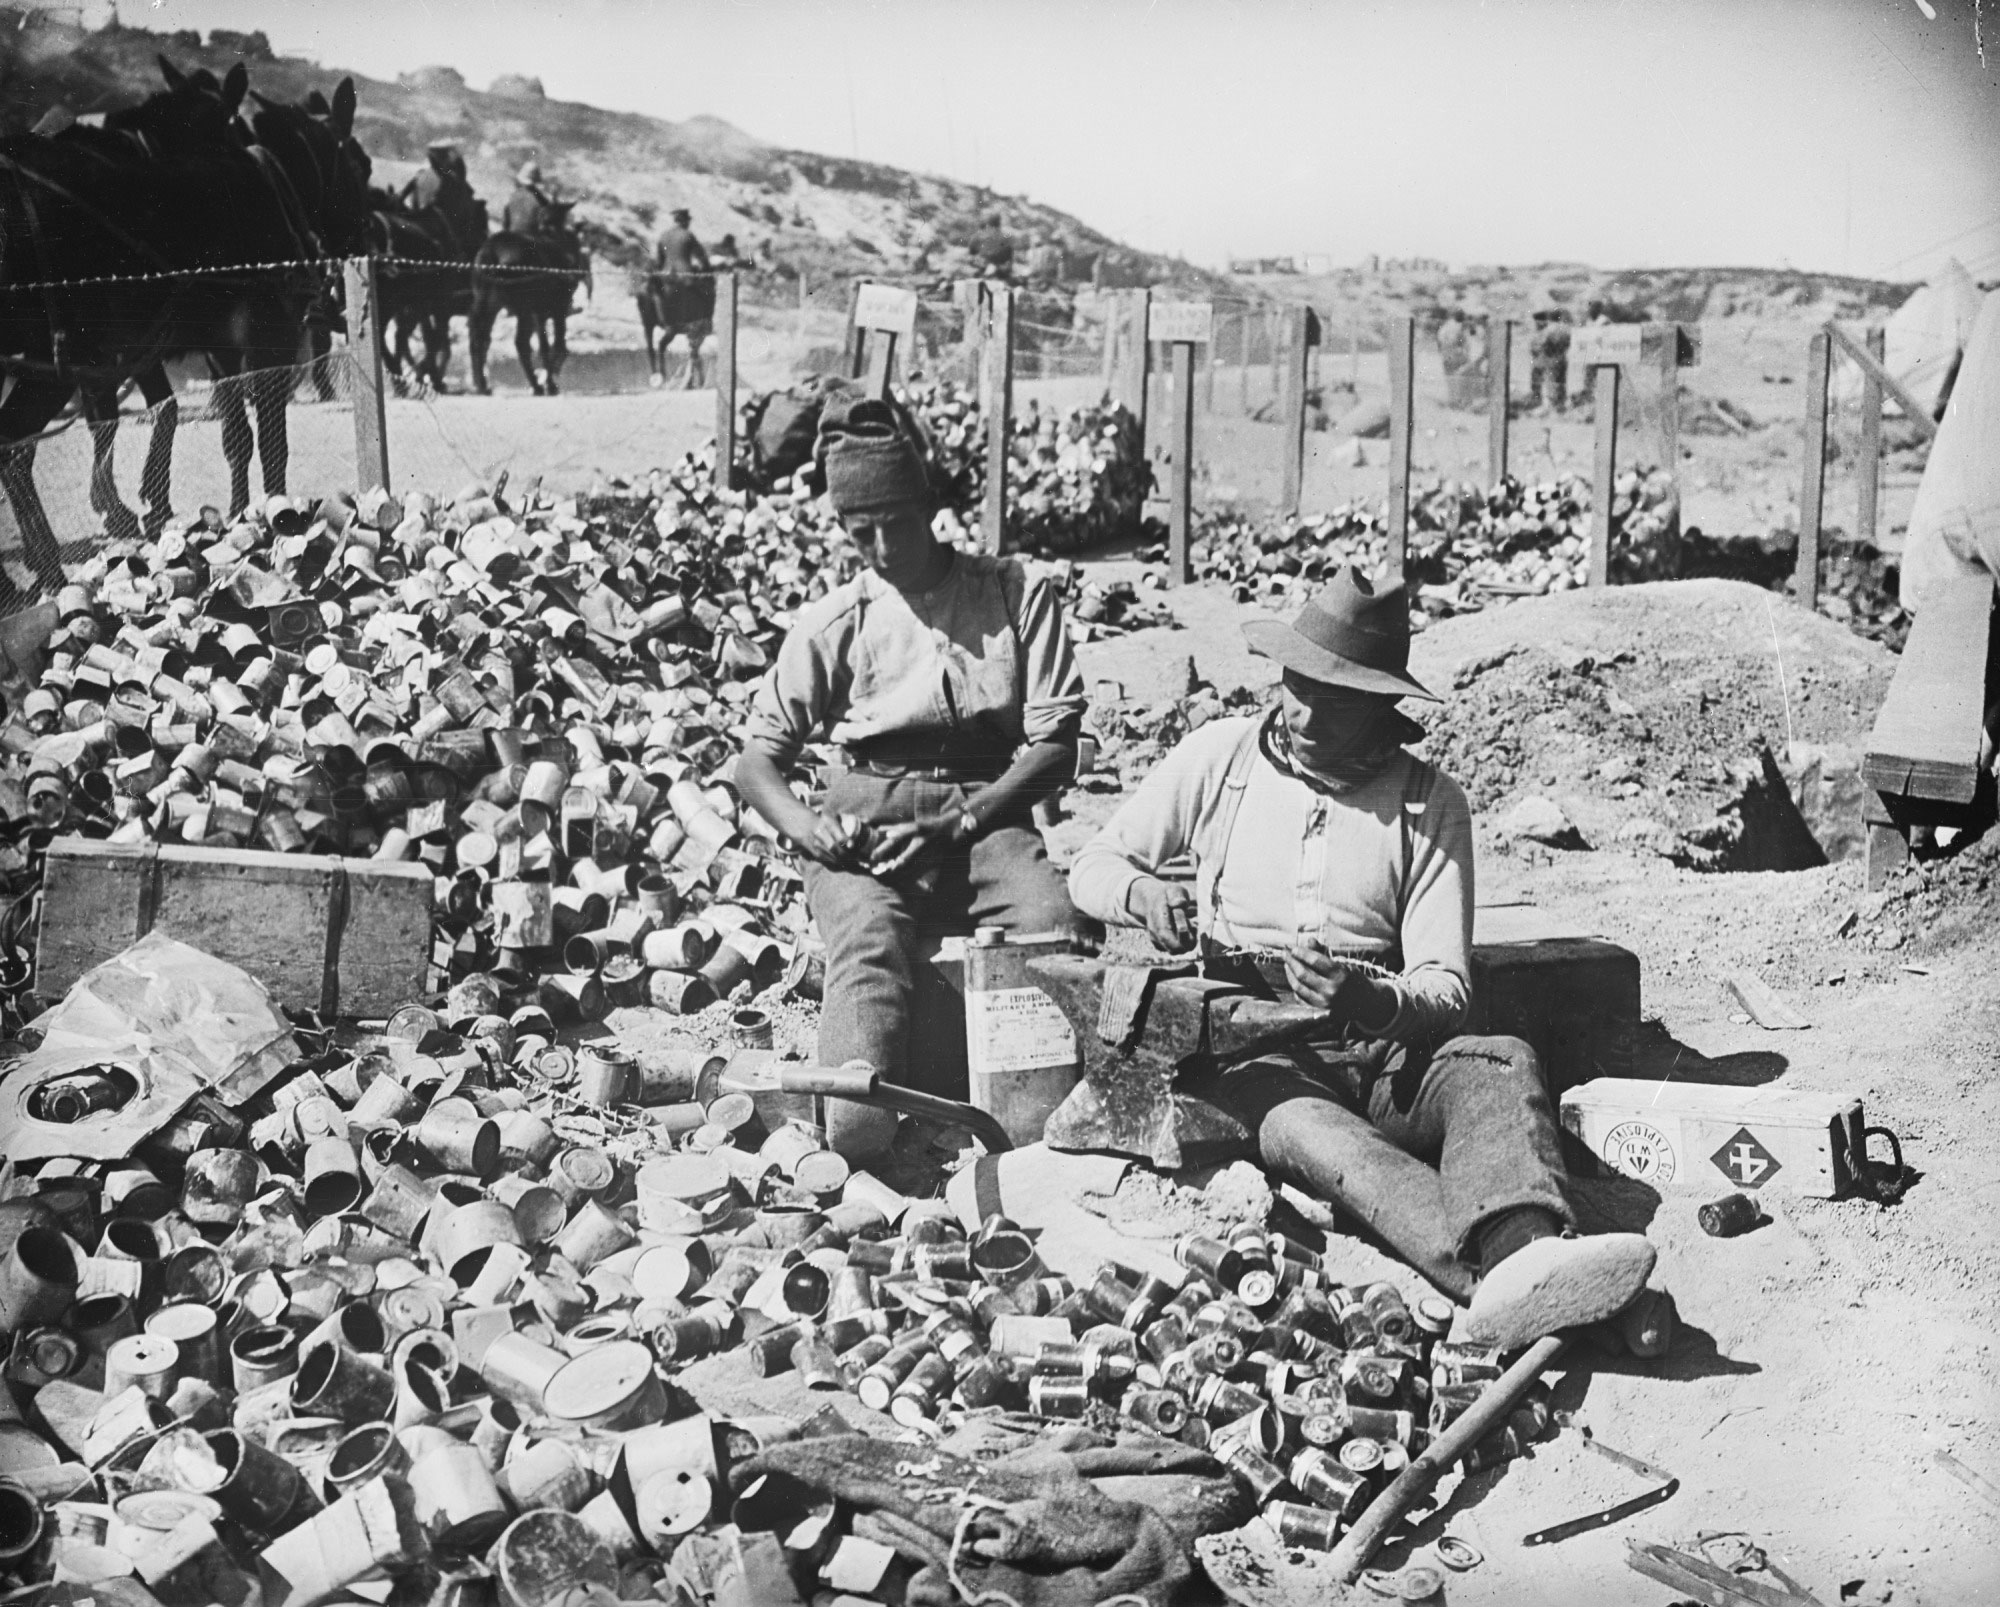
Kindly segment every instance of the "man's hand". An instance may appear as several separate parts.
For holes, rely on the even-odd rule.
[[[934,846],[940,847],[953,840],[952,826],[941,822],[903,822],[877,827],[870,842],[868,869],[876,876],[893,876],[909,866]]]
[[[856,860],[856,844],[860,833],[859,826],[851,830],[836,819],[815,811],[812,815],[812,826],[804,832],[790,834],[797,850],[818,863],[833,869],[852,868]]]
[[[1359,973],[1338,958],[1329,954],[1315,937],[1302,935],[1295,940],[1286,957],[1286,973],[1289,986],[1300,1000],[1315,1007],[1332,1012],[1351,984],[1359,980]]]
[[[1185,952],[1193,947],[1195,939],[1195,899],[1185,885],[1148,877],[1134,884],[1128,896],[1128,910],[1145,928],[1158,948],[1167,953]]]
[[[1394,1018],[1398,1000],[1394,988],[1362,964],[1329,954],[1317,938],[1303,934],[1295,940],[1286,957],[1287,982],[1298,999],[1317,1008],[1340,1015],[1365,1032],[1384,1027]]]

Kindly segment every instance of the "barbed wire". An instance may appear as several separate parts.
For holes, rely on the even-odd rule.
[[[183,279],[241,277],[299,270],[344,270],[347,263],[361,258],[324,257],[235,264],[202,265],[137,273],[81,276],[72,278],[0,282],[0,294],[37,292],[112,285],[164,282]],[[484,274],[535,274],[549,276],[588,277],[594,273],[590,266],[568,267],[504,264],[478,264],[466,259],[433,259],[392,256],[367,257],[379,267],[420,268],[433,271],[463,269],[469,277],[474,271]]]

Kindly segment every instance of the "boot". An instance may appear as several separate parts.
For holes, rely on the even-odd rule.
[[[1641,1234],[1613,1233],[1582,1238],[1571,1235],[1535,1239],[1498,1262],[1482,1279],[1466,1312],[1465,1337],[1512,1352],[1557,1331],[1602,1320],[1621,1311],[1642,1291],[1656,1261],[1656,1251]]]

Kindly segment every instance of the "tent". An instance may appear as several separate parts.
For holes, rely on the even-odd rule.
[[[1985,295],[1967,341],[1963,365],[1929,456],[1909,520],[1901,568],[1900,601],[1913,612],[1981,566],[2000,578],[2000,454],[1992,449],[2000,437],[2000,290]]]

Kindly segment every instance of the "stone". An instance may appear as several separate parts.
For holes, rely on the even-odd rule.
[[[1558,804],[1538,795],[1530,795],[1519,802],[1496,822],[1502,834],[1510,839],[1525,839],[1558,848],[1582,848],[1588,846],[1575,826]]]

